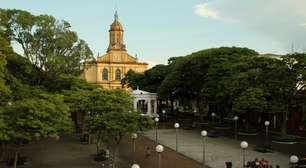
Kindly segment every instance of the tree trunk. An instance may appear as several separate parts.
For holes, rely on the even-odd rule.
[[[91,135],[92,134],[88,133],[88,143],[90,146],[91,142]]]
[[[14,160],[14,168],[17,168],[18,158],[18,149],[15,153]]]
[[[5,157],[5,153],[6,155],[5,151],[6,153],[5,144],[4,142],[1,142],[1,151],[0,149],[1,153],[0,161],[3,161]]]
[[[98,135],[96,143],[96,148],[97,156],[99,154],[100,150],[100,135],[98,132]]]
[[[199,118],[198,122],[199,120],[200,122],[202,112],[201,109],[202,111],[201,106],[201,98],[198,98],[196,102],[197,104],[198,112],[199,116],[198,114]]]
[[[287,133],[287,115],[288,111],[284,112],[283,113],[283,120],[281,132],[282,136],[285,136]]]
[[[116,168],[117,162],[117,155],[119,148],[118,146],[117,146],[113,148],[113,161],[112,168]]]
[[[246,130],[248,131],[249,130],[250,116],[250,112],[246,112]]]
[[[97,156],[99,154],[100,148],[100,144],[98,140],[97,141],[96,146],[96,150]]]

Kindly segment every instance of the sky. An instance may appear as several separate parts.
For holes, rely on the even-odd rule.
[[[108,29],[114,18],[114,11],[118,9],[119,19],[122,24],[125,31],[124,38],[128,52],[133,55],[137,54],[138,58],[142,61],[148,62],[151,66],[162,63],[166,64],[169,57],[182,56],[201,50],[214,47],[228,46],[247,47],[255,50],[262,54],[267,53],[282,54],[289,53],[293,50],[297,52],[301,52],[306,51],[306,0],[89,0],[85,1],[81,0],[0,0],[0,8],[11,8],[27,10],[36,15],[43,14],[51,15],[60,20],[67,20],[71,25],[73,30],[77,32],[80,38],[85,40],[89,45],[95,55],[105,53],[108,46]]]

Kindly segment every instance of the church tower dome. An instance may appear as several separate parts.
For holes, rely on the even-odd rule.
[[[115,14],[115,18],[113,22],[110,26],[110,30],[108,31],[123,31],[123,28],[120,22],[119,23],[118,14],[116,10]]]
[[[109,34],[109,46],[107,52],[112,51],[110,50],[115,50],[126,51],[126,47],[123,40],[123,33],[124,31],[122,26],[120,22],[119,23],[118,14],[116,10],[114,17],[114,20],[112,24],[110,25]]]

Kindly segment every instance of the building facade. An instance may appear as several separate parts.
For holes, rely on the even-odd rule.
[[[148,64],[146,63],[138,62],[137,56],[133,56],[127,53],[126,46],[124,43],[124,31],[122,26],[119,21],[117,11],[113,22],[110,26],[109,33],[109,45],[106,54],[97,57],[96,61],[91,61],[86,63],[86,67],[84,71],[81,76],[84,79],[90,83],[98,84],[99,85],[106,89],[116,89],[121,88],[121,80],[128,71],[132,70],[136,72],[144,72],[147,68]]]

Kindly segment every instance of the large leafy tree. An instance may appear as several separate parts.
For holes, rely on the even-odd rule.
[[[168,73],[168,66],[159,64],[161,65],[157,65],[148,70],[143,73],[139,73],[135,72],[132,70],[128,71],[128,72],[125,77],[121,82],[123,86],[127,85],[127,86],[132,88],[135,89],[138,87],[146,91],[153,92],[157,92],[158,88]]]
[[[0,71],[0,103],[1,103],[7,100],[9,93],[10,95],[10,90],[8,86],[6,84],[6,79],[5,81],[7,71],[6,70],[6,66],[7,62],[6,60],[7,56],[9,53],[10,48],[7,41],[1,36],[0,37]]]
[[[40,70],[35,67],[26,59],[16,54],[12,49],[5,33],[1,33],[0,40],[1,45],[0,50],[1,59],[0,60],[0,83],[1,87],[0,92],[1,96],[0,101],[1,104],[0,109],[0,137],[1,147],[9,145],[7,146],[15,147],[15,159],[14,166],[17,166],[19,147],[26,141],[32,141],[47,137],[51,137],[58,138],[60,132],[65,131],[70,129],[71,122],[70,121],[70,115],[68,112],[68,107],[64,102],[63,96],[49,93],[42,85],[34,85],[31,81],[39,76]],[[2,148],[1,151],[3,155],[7,151]]]
[[[233,104],[233,111],[239,113],[244,113],[246,117],[246,128],[249,129],[250,115],[252,113],[260,113],[264,112],[267,108],[267,104],[268,104],[265,98],[265,94],[263,90],[259,88],[248,88],[248,89],[244,91],[238,96],[234,99]]]
[[[159,94],[163,97],[169,97],[173,96],[178,99],[185,98],[192,101],[198,101],[197,105],[204,100],[209,100],[210,103],[221,104],[227,108],[225,109],[230,109],[232,104],[232,96],[237,93],[240,85],[238,84],[242,81],[243,75],[237,76],[238,72],[245,70],[246,65],[243,60],[244,58],[251,57],[258,54],[256,51],[245,48],[227,47],[222,47],[220,48],[216,48],[199,51],[185,57],[172,58],[170,66],[171,66],[169,73],[163,81],[159,88]],[[232,78],[236,78],[235,82]]]
[[[18,166],[17,165],[19,148],[25,141],[32,141],[47,137],[58,138],[61,132],[69,130],[71,125],[68,110],[68,106],[63,103],[63,97],[59,95],[54,95],[42,94],[38,97],[25,99],[13,102],[11,105],[8,105],[0,109],[2,113],[6,127],[3,131],[0,131],[5,133],[4,139],[12,143],[15,147],[15,158],[14,167]]]
[[[116,157],[118,149],[118,146],[125,135],[129,134],[134,132],[143,130],[151,125],[150,119],[146,117],[142,117],[139,113],[133,112],[132,101],[133,99],[129,93],[123,90],[114,90],[110,91],[96,90],[92,93],[95,93],[89,95],[90,103],[86,119],[87,123],[90,133],[97,135],[97,151],[98,151],[102,143],[110,149],[112,150],[114,159],[114,167],[116,164]]]
[[[62,73],[78,75],[83,68],[83,62],[92,57],[92,53],[87,44],[83,40],[79,39],[76,33],[70,30],[71,26],[68,22],[56,20],[54,17],[46,15],[41,15],[35,16],[26,11],[18,10],[8,10],[0,9],[1,27],[11,39],[19,44],[24,52],[24,56],[31,61],[31,63],[43,71],[45,77],[54,77]]]
[[[235,47],[231,48],[225,48],[213,49],[209,49],[207,52],[209,57],[209,68],[207,74],[207,79],[203,85],[203,89],[205,94],[211,103],[221,106],[221,114],[226,113],[230,113],[232,106],[233,98],[243,90],[244,90],[248,83],[245,83],[249,80],[248,67],[247,61],[258,54],[253,50],[245,48],[237,48]]]
[[[126,74],[124,78],[121,81],[121,82],[122,87],[126,87],[126,86],[131,88],[133,89],[137,89],[135,88],[140,87],[142,90],[144,86],[145,88],[145,77],[143,73],[138,73],[132,70],[129,70]]]
[[[292,54],[289,54],[282,57],[282,63],[287,67],[285,68],[281,68],[281,66],[277,66],[278,78],[281,80],[278,95],[278,101],[282,103],[282,105],[283,106],[279,105],[277,106],[283,108],[279,110],[283,112],[283,117],[282,134],[284,135],[286,134],[287,120],[288,114],[289,112],[291,107],[304,107],[305,105],[306,98],[305,85],[305,79],[306,73],[305,69],[306,61],[306,54],[304,53],[296,53]]]
[[[134,112],[109,112],[107,113],[91,115],[88,119],[88,124],[91,131],[97,135],[98,139],[97,145],[101,142],[108,148],[111,150],[113,158],[113,168],[117,168],[117,156],[120,142],[126,135],[130,135],[139,131],[143,131],[146,129],[151,128],[153,122],[151,118],[142,116],[138,113]]]

